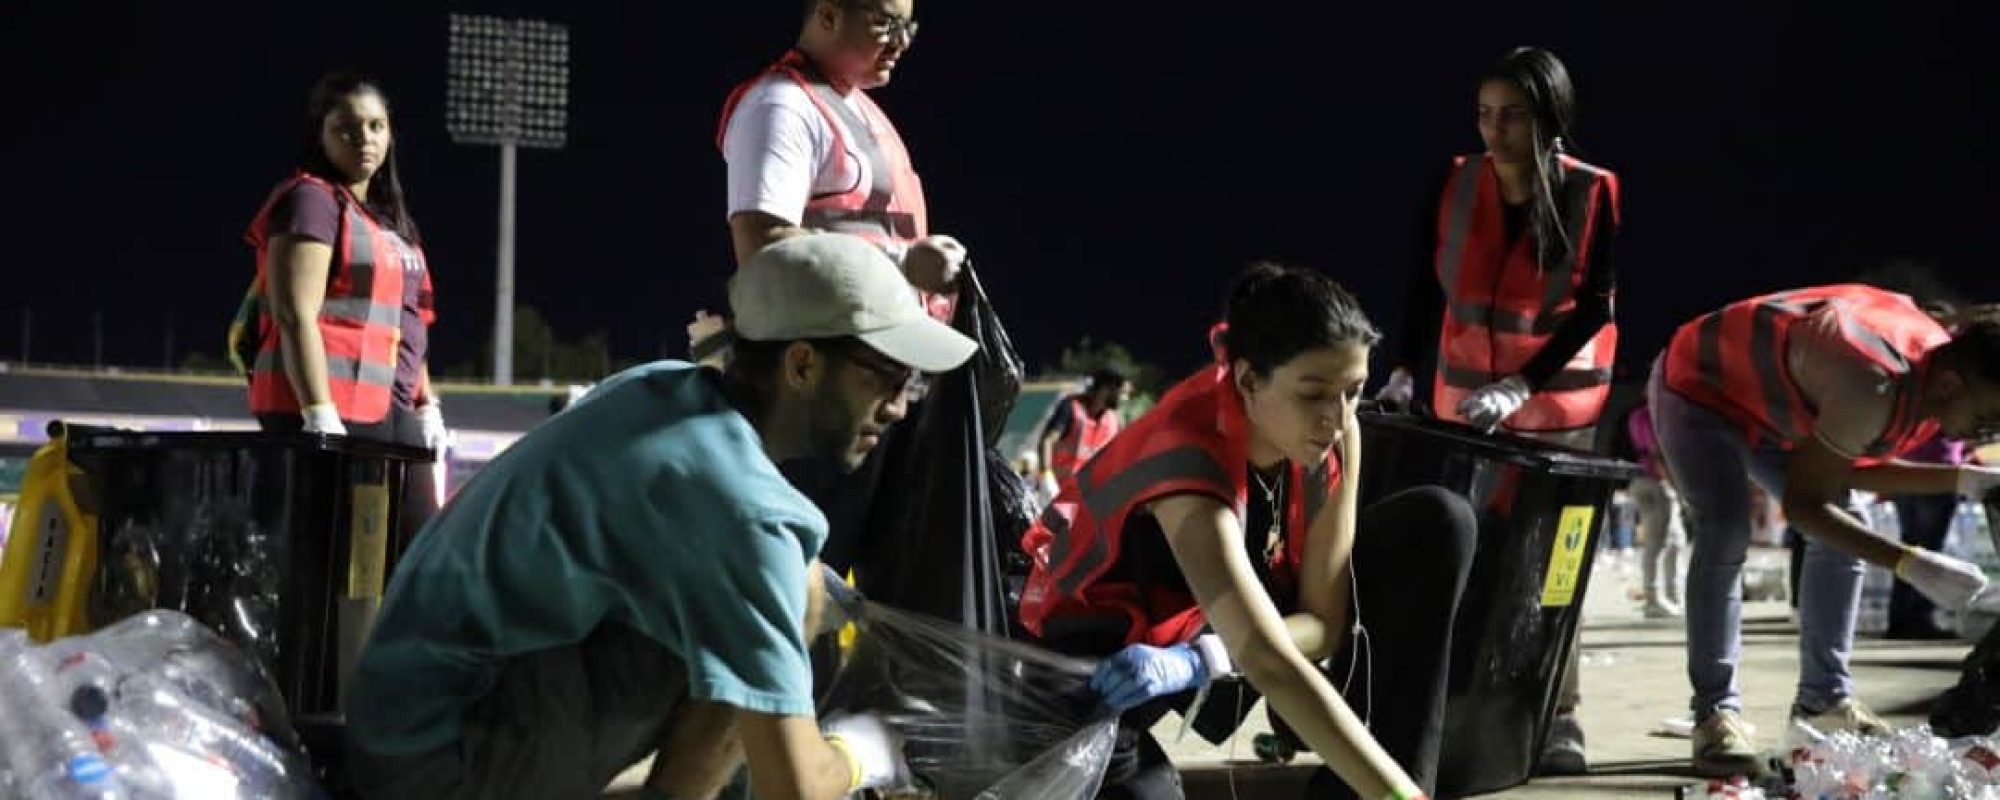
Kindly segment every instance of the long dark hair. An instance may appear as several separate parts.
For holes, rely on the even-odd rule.
[[[375,80],[351,72],[335,72],[324,76],[314,86],[310,95],[304,144],[297,163],[299,169],[338,185],[346,185],[352,180],[329,160],[322,144],[322,132],[325,119],[344,99],[356,94],[373,94],[382,99],[385,108],[390,105],[386,94]],[[373,214],[413,246],[420,245],[420,238],[414,221],[409,212],[397,165],[398,142],[392,139],[382,163],[370,181],[367,196],[363,200]]]
[[[1569,241],[1553,189],[1562,185],[1562,172],[1558,156],[1575,150],[1572,132],[1576,111],[1574,87],[1565,65],[1551,51],[1533,47],[1517,47],[1504,54],[1481,78],[1480,83],[1503,81],[1514,85],[1528,98],[1534,117],[1534,155],[1536,179],[1536,197],[1531,218],[1543,264],[1555,257],[1575,251],[1576,243]]]

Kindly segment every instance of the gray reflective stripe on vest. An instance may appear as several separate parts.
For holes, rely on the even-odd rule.
[[[1478,170],[1483,169],[1484,163],[1482,158],[1466,158],[1454,173],[1454,183],[1447,215],[1444,243],[1438,255],[1441,283],[1447,296],[1454,292],[1460,272],[1477,192]]]
[[[328,298],[322,303],[322,314],[360,323],[390,327],[400,326],[402,310],[400,306],[376,303],[370,297],[363,297],[350,297]]]
[[[350,288],[347,295],[358,298],[372,298],[377,266],[375,259],[375,239],[372,227],[357,203],[346,203],[345,217],[346,237],[346,265]]]
[[[1544,315],[1553,311],[1575,292],[1574,282],[1581,267],[1580,260],[1588,246],[1584,237],[1588,227],[1590,212],[1589,199],[1601,171],[1578,162],[1576,166],[1563,169],[1562,185],[1564,225],[1567,244],[1550,275],[1546,276],[1544,298],[1539,312]],[[1540,243],[1544,248],[1551,243]]]
[[[329,376],[353,376],[356,383],[386,386],[393,385],[395,374],[395,365],[363,362],[358,362],[352,358],[328,354],[326,361]]]
[[[1752,312],[1749,353],[1758,383],[1759,400],[1768,409],[1771,426],[1783,436],[1790,437],[1794,432],[1791,401],[1786,389],[1782,347],[1777,335],[1778,315],[1802,315],[1810,312],[1820,304],[1816,302],[1800,303],[1785,295],[1776,295],[1757,305]],[[1696,329],[1696,368],[1699,376],[1718,396],[1731,397],[1732,390],[1726,384],[1721,342],[1723,312],[1714,312],[1703,318]],[[1748,399],[1734,398],[1741,403]]]
[[[1728,396],[1725,384],[1720,341],[1721,335],[1722,317],[1719,312],[1709,314],[1700,321],[1696,330],[1696,366],[1698,375],[1718,396]]]
[[[868,164],[869,190],[868,198],[861,209],[832,209],[807,206],[802,221],[806,227],[866,235],[871,234],[899,239],[910,239],[916,236],[914,217],[907,213],[890,211],[896,187],[896,170],[887,157],[869,121],[828,85],[817,80],[808,83],[808,89],[818,96],[823,106],[832,111],[857,147]]]
[[[1069,520],[1058,511],[1054,503],[1050,503],[1041,514],[1039,520],[1042,525],[1051,535],[1047,557],[1047,568],[1052,570],[1061,566],[1067,558],[1073,542]]]
[[[1761,304],[1753,310],[1749,346],[1754,369],[1759,381],[1762,398],[1778,431],[1788,437],[1794,429],[1790,401],[1782,379],[1782,346],[1777,337],[1777,318],[1782,310],[1769,304]]]
[[[1487,327],[1496,332],[1537,336],[1550,335],[1572,315],[1568,313],[1543,313],[1530,317],[1511,310],[1497,308],[1489,304],[1458,300],[1451,300],[1449,306],[1453,316],[1463,324]]]
[[[1607,368],[1575,369],[1566,368],[1559,371],[1541,386],[1535,389],[1536,393],[1572,391],[1596,388],[1609,384],[1612,379],[1612,370]],[[1441,365],[1438,372],[1446,385],[1467,390],[1475,390],[1499,380],[1505,376],[1478,370]]]
[[[1197,478],[1219,486],[1229,486],[1233,482],[1229,472],[1198,447],[1185,446],[1155,454],[1133,464],[1099,484],[1092,478],[1105,462],[1096,458],[1083,470],[1078,482],[1084,505],[1098,526],[1109,526],[1117,523],[1113,516],[1149,488],[1159,483],[1176,478]],[[1082,560],[1072,568],[1063,569],[1052,548],[1051,567],[1060,570],[1056,586],[1059,596],[1075,595],[1084,583],[1107,564],[1112,537],[1121,535],[1122,531],[1101,529],[1091,539]]]

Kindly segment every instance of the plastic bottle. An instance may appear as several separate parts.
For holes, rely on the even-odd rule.
[[[239,798],[308,797],[312,791],[310,766],[302,757],[274,743],[234,718],[188,697],[175,683],[150,674],[127,675],[112,703],[110,715],[116,727],[146,742],[157,762],[173,755],[160,750],[165,747],[191,758],[174,758],[180,765],[174,780],[214,787],[233,785]]]
[[[29,645],[24,634],[0,635],[0,758],[16,777],[12,792],[27,800],[127,800],[128,796],[81,721],[65,709],[47,652]]]

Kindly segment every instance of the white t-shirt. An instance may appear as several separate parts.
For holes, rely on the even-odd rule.
[[[722,150],[727,164],[728,217],[746,211],[761,211],[795,225],[800,224],[806,205],[812,196],[849,191],[872,180],[868,159],[855,147],[855,138],[840,121],[829,121],[813,102],[806,89],[784,76],[769,75],[750,88],[739,101],[724,133]],[[843,98],[859,117],[866,118],[858,90]],[[848,159],[835,159],[836,141],[847,142]],[[838,140],[833,125],[842,125]]]

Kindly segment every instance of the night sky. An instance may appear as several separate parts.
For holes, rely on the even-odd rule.
[[[1966,295],[2000,300],[2000,156],[2000,60],[1987,51],[2000,24],[1982,2],[1799,4],[1789,10],[1619,2],[1398,4],[1085,2],[1045,4],[919,0],[922,34],[879,100],[902,129],[927,186],[934,229],[963,239],[1023,354],[1038,367],[1082,335],[1119,341],[1175,372],[1194,366],[1232,275],[1260,256],[1322,269],[1350,286],[1394,338],[1409,274],[1429,264],[1415,249],[1421,202],[1450,155],[1477,150],[1472,79],[1510,45],[1547,45],[1568,63],[1579,87],[1579,154],[1622,175],[1626,226],[1619,250],[1622,366],[1640,370],[1674,325],[1718,304],[1770,289],[1842,280],[1890,255],[1933,260]],[[779,54],[797,36],[798,0],[716,2],[378,3],[148,4],[12,3],[0,15],[0,58],[11,81],[0,149],[8,154],[0,360],[19,357],[21,307],[32,308],[34,362],[89,362],[92,312],[102,312],[106,362],[152,367],[194,351],[220,353],[224,328],[254,265],[240,234],[265,194],[293,165],[308,87],[323,70],[354,67],[382,77],[390,92],[403,174],[441,292],[433,364],[469,361],[490,335],[498,167],[495,150],[451,144],[443,127],[447,11],[544,17],[572,26],[571,115],[567,150],[522,152],[518,299],[543,311],[567,338],[604,328],[619,359],[678,353],[693,309],[720,307],[730,263],[715,116],[728,89]]]

